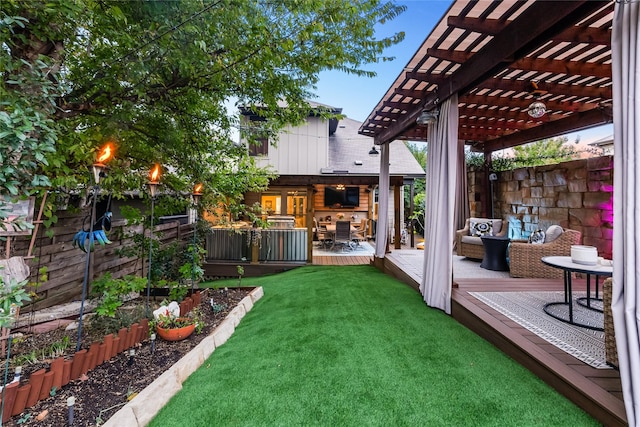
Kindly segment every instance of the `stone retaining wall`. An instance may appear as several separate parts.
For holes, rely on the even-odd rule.
[[[575,160],[558,164],[517,169],[498,173],[498,179],[494,183],[494,216],[509,219],[509,237],[514,238],[527,238],[534,230],[545,229],[556,223],[562,227],[581,231],[583,244],[597,247],[600,256],[611,259],[612,255],[613,221],[613,156],[605,156],[594,158]],[[489,206],[483,206],[481,189],[484,179],[484,171],[470,171],[468,175],[470,207],[472,216],[483,216],[481,212],[490,212]]]

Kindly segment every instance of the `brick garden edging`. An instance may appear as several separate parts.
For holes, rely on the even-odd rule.
[[[243,317],[264,294],[263,287],[256,287],[230,312],[219,326],[207,337],[203,340],[186,355],[155,380],[122,408],[106,421],[103,427],[146,427],[162,407],[182,388],[182,384],[214,351],[228,340]]]
[[[90,345],[88,350],[82,349],[75,353],[69,361],[62,355],[50,363],[49,370],[43,369],[31,373],[27,383],[21,386],[19,382],[11,383],[6,386],[5,391],[4,410],[2,414],[2,423],[6,422],[13,416],[20,414],[26,409],[33,406],[40,400],[48,398],[53,387],[57,390],[82,376],[121,353],[135,346],[149,337],[149,319],[143,319],[138,323],[134,323],[128,328],[123,328],[118,331],[117,335],[111,334],[106,335],[101,343],[96,341]],[[182,316],[188,313],[195,307],[199,306],[201,301],[201,293],[198,291],[180,303],[180,315]]]

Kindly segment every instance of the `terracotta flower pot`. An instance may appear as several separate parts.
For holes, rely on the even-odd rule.
[[[194,332],[195,328],[195,324],[191,324],[183,327],[177,328],[167,329],[156,326],[156,331],[161,338],[167,341],[176,341],[184,339],[190,336]]]

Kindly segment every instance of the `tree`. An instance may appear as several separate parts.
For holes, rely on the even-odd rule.
[[[257,133],[274,133],[288,124],[299,124],[311,111],[306,100],[311,98],[320,71],[334,69],[363,76],[376,75],[364,66],[392,59],[383,55],[384,49],[403,40],[404,33],[376,40],[374,27],[396,17],[406,8],[378,0],[327,2],[320,0],[249,1],[241,0],[203,0],[109,2],[102,0],[53,0],[45,2],[3,0],[0,11],[0,32],[2,83],[0,95],[0,192],[20,197],[53,188],[74,192],[91,185],[87,167],[94,162],[97,149],[109,139],[116,143],[116,155],[101,186],[117,195],[143,188],[149,168],[156,161],[165,167],[164,189],[178,195],[190,192],[194,182],[203,182],[211,190],[202,202],[237,201],[244,191],[264,189],[272,174],[255,166],[244,148],[233,141],[238,130],[251,141]],[[264,119],[259,130],[246,128],[227,111],[226,105],[231,102],[258,109]]]
[[[491,170],[497,172],[519,168],[559,163],[565,161],[573,159],[581,153],[573,146],[568,144],[568,137],[564,136],[555,138],[541,140],[519,146],[513,147],[513,154],[496,153],[492,153],[492,163]],[[481,153],[474,153],[470,151],[465,152],[467,166],[484,167],[484,155]],[[576,140],[576,144],[580,141]]]
[[[534,166],[558,163],[569,160],[575,157],[578,153],[574,146],[567,145],[568,137],[565,136],[556,138],[546,139],[523,145],[514,147],[515,158],[514,159],[516,167],[521,167]]]

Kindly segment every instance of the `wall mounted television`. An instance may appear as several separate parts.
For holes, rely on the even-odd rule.
[[[351,187],[344,187],[344,189],[339,189],[335,187],[326,186],[324,194],[324,205],[328,207],[359,207],[359,187],[355,186]]]

